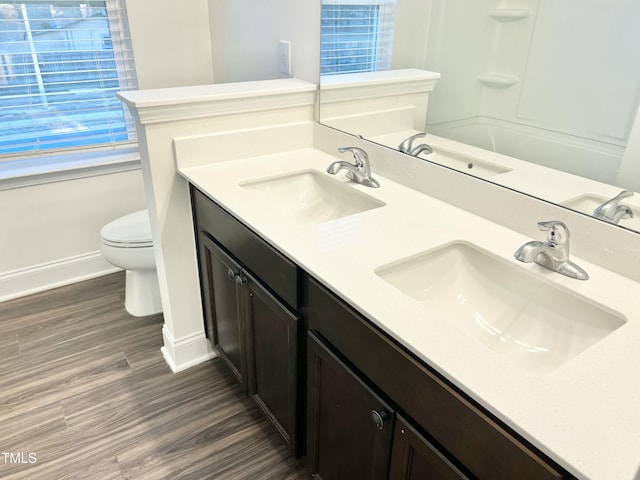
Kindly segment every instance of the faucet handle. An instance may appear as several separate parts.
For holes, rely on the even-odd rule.
[[[554,245],[564,245],[568,243],[570,235],[569,231],[567,227],[562,221],[548,221],[538,222],[538,228],[542,231],[547,231],[547,243]]]
[[[632,191],[626,190],[622,190],[619,194],[612,198],[611,200],[621,200],[621,199],[630,197],[634,196],[634,192]]]
[[[622,199],[630,197],[634,195],[634,192],[626,190],[622,190],[619,194],[600,205],[594,210],[593,215],[596,218],[604,220],[611,223],[617,224],[619,220],[633,217],[633,212],[628,206],[619,204]]]
[[[426,137],[426,133],[422,132],[418,133],[413,135],[409,137],[402,141],[398,148],[400,152],[407,153],[409,153],[412,148],[413,141],[418,138]]]
[[[368,165],[369,160],[368,155],[364,149],[357,147],[339,147],[338,150],[339,152],[343,153],[348,151],[352,153],[354,157],[356,166],[361,167]]]

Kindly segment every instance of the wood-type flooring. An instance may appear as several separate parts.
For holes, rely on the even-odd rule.
[[[220,360],[215,359],[182,372],[173,374],[162,357],[162,315],[133,318],[124,309],[124,274],[118,273],[9,301],[0,304],[0,479],[58,480],[65,479],[127,480],[142,479],[290,480],[307,478],[302,463],[293,459],[250,399],[243,397],[240,388]]]

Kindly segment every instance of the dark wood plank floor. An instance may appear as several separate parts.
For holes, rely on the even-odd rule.
[[[119,273],[0,304],[0,479],[154,479],[306,479],[303,465],[292,458],[250,400],[244,397],[219,358],[174,375],[162,359],[161,315],[137,318],[128,315],[123,307],[124,275]]]

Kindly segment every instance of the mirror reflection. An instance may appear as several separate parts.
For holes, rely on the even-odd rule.
[[[323,0],[320,111],[321,123],[419,157],[640,232],[640,144],[640,119],[636,121],[640,92],[640,3],[630,0],[394,0]]]

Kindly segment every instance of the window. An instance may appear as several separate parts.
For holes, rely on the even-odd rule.
[[[321,44],[321,75],[387,70],[391,68],[393,37],[395,0],[323,0],[322,9]]]
[[[136,88],[135,71],[125,11],[124,0],[83,1],[59,0],[52,2],[28,0],[22,2],[2,0],[0,6],[0,160],[47,154],[84,148],[111,147],[136,141],[134,123],[116,96],[117,91]]]

